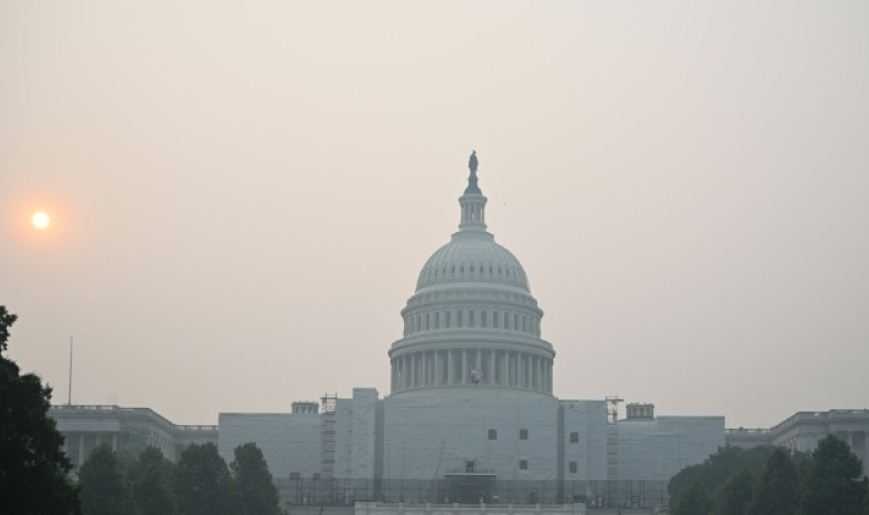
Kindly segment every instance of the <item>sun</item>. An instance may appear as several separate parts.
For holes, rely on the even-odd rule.
[[[48,228],[51,222],[50,216],[46,212],[42,211],[37,211],[32,215],[31,222],[34,228],[38,230],[44,230]]]

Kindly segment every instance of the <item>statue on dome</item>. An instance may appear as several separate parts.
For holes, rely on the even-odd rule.
[[[476,156],[476,151],[472,149],[472,153],[470,156],[468,165],[472,175],[475,175],[477,171],[478,165],[478,160]]]

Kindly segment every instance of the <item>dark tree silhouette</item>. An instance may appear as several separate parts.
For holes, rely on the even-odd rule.
[[[165,459],[161,451],[154,447],[147,447],[140,455],[130,468],[130,480],[134,499],[139,515],[176,515],[176,504],[172,487],[174,468],[173,464]]]
[[[216,447],[212,442],[200,445],[192,444],[183,451],[176,467],[175,480],[175,492],[179,515],[234,515],[239,513],[239,504],[235,486],[226,463],[219,455]]]
[[[66,515],[80,513],[77,491],[66,476],[72,466],[62,449],[63,437],[57,430],[55,422],[48,414],[52,389],[47,386],[43,386],[39,377],[33,374],[21,375],[17,363],[2,356],[2,352],[7,349],[11,326],[18,317],[8,312],[5,306],[0,306],[0,513],[25,514]]]
[[[243,515],[279,515],[280,511],[277,491],[262,452],[254,443],[248,443],[236,448],[234,452],[235,458],[231,465],[237,486]]]
[[[798,473],[796,467],[787,452],[782,449],[776,449],[771,455],[756,487],[748,515],[794,515],[799,505],[800,486]]]
[[[84,515],[131,515],[135,513],[135,509],[130,489],[121,464],[115,452],[108,446],[104,444],[93,450],[81,467],[79,473],[79,479],[81,491],[81,504]]]
[[[674,511],[674,515],[708,515],[712,507],[712,503],[708,494],[701,483],[696,483],[689,488],[684,497]]]
[[[862,477],[861,462],[851,451],[845,442],[833,436],[828,436],[821,441],[813,454],[805,486],[802,510],[803,514],[820,515],[857,515],[863,510],[868,488],[866,479]]]
[[[752,499],[753,491],[753,479],[751,474],[747,470],[743,470],[732,477],[724,486],[721,492],[718,505],[717,515],[747,515],[748,509]]]

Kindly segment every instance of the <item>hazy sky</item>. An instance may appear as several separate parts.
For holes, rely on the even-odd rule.
[[[403,333],[399,314],[426,259],[456,228],[469,151],[477,148],[490,231],[523,262],[543,311],[543,336],[556,347],[555,392],[561,398],[599,398],[611,394],[656,403],[660,414],[726,415],[728,426],[770,425],[799,410],[869,406],[869,1],[795,2],[216,2],[106,2],[6,0],[0,8],[0,302],[21,316],[11,339],[10,356],[54,385],[56,402],[66,402],[68,337],[76,336],[74,402],[149,406],[178,423],[215,423],[219,411],[288,411],[293,400],[317,399],[326,391],[348,396],[353,386],[373,386],[388,394],[388,346]],[[38,207],[55,218],[51,231],[36,233],[28,221]]]

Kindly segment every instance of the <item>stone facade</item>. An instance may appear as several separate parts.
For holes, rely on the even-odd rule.
[[[81,465],[93,449],[102,444],[111,446],[113,450],[136,455],[149,446],[159,448],[167,459],[175,461],[183,448],[192,443],[218,442],[218,426],[193,426],[175,425],[151,409],[145,408],[129,408],[110,405],[60,405],[51,407],[49,415],[56,420],[58,429],[65,438],[64,449],[76,469]]]

